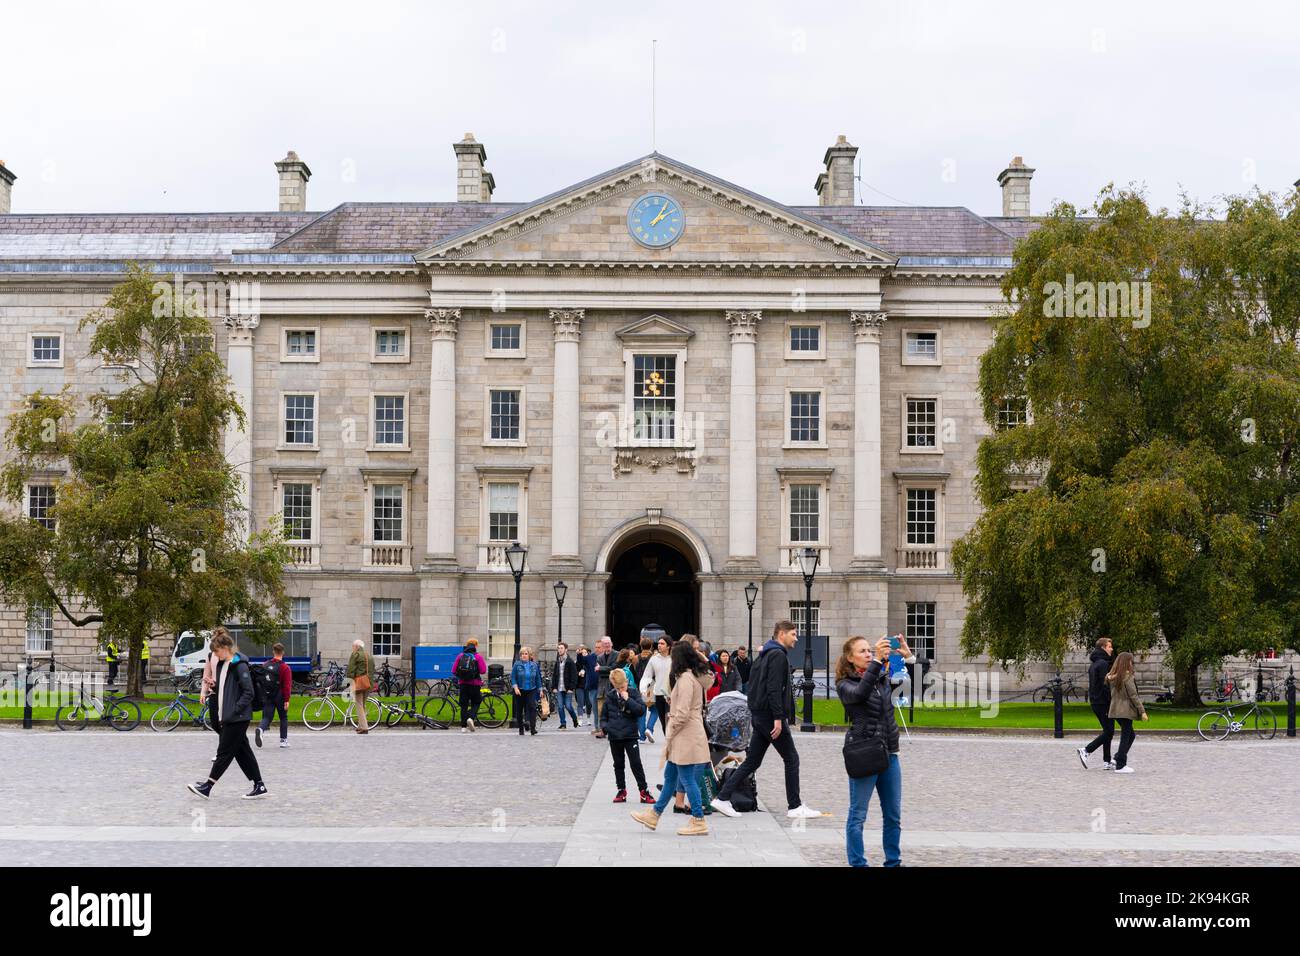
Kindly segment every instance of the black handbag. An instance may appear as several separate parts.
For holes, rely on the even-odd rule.
[[[857,779],[876,775],[885,771],[889,765],[889,754],[887,742],[880,731],[885,723],[881,721],[878,726],[878,731],[875,735],[867,736],[855,734],[852,729],[846,734],[843,750],[843,755],[846,771],[850,778]]]

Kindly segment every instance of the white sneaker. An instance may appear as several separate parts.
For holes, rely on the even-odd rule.
[[[1079,747],[1076,752],[1083,767],[1086,771],[1088,765],[1087,761],[1088,757],[1088,753],[1085,747]]]
[[[1132,767],[1126,765],[1125,767],[1116,769],[1113,771],[1116,773],[1126,774],[1135,772]]]
[[[288,740],[280,740],[279,747],[283,749],[289,748],[290,744],[289,744]]]
[[[787,812],[787,818],[801,818],[805,819],[816,818],[823,816],[821,812],[813,809],[805,805],[802,805]]]
[[[468,727],[463,727],[459,730],[462,734],[466,734],[470,732]]]
[[[467,726],[470,732],[474,732],[476,730],[475,721],[470,717],[467,721]]]
[[[1101,769],[1113,771],[1115,768],[1113,761],[1106,761]]]
[[[735,810],[730,802],[716,798],[711,801],[711,805],[714,810],[726,816],[735,818],[739,816],[739,812]]]

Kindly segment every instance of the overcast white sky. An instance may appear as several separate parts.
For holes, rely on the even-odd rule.
[[[454,141],[470,130],[486,145],[500,201],[527,201],[651,151],[650,40],[658,39],[658,150],[784,203],[811,204],[824,150],[841,132],[860,148],[863,203],[967,206],[984,215],[1001,213],[995,176],[1015,153],[1036,169],[1032,198],[1036,214],[1058,198],[1086,204],[1107,181],[1142,183],[1155,203],[1175,204],[1181,188],[1202,200],[1251,188],[1284,191],[1300,176],[1300,6],[1281,2],[963,3],[885,0],[860,3],[555,2],[541,3],[259,3],[165,3],[7,3],[0,28],[5,93],[0,98],[0,157],[16,175],[13,212],[259,210],[276,208],[276,160],[292,147],[312,168],[308,208],[323,210],[345,201],[444,201],[454,199]]]

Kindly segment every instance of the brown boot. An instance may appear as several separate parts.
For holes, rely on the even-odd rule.
[[[653,831],[657,828],[660,816],[652,807],[648,809],[632,813],[630,817]]]
[[[688,824],[677,831],[678,835],[685,836],[706,835],[709,833],[705,820],[701,817],[691,816]]]

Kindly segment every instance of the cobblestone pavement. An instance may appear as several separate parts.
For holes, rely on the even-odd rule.
[[[902,741],[904,862],[913,865],[994,865],[1147,863],[1240,865],[1241,855],[1233,850],[1255,837],[1282,837],[1278,853],[1251,855],[1280,865],[1295,862],[1300,849],[1300,749],[1295,741],[1240,741],[1158,740],[1140,735],[1129,756],[1135,774],[1118,776],[1100,769],[1100,753],[1094,754],[1088,772],[1080,766],[1074,749],[1086,741],[1010,737],[917,735]],[[832,816],[807,822],[807,834],[794,836],[807,862],[823,865],[843,865],[842,833],[848,811],[848,789],[841,756],[842,734],[798,734],[802,801]],[[998,834],[1110,835],[1205,835],[1222,853],[1142,851],[1021,849],[997,846],[907,848],[909,832],[987,834],[989,844],[1002,842]],[[778,754],[770,751],[757,776],[761,800],[782,825],[788,826],[782,767]],[[870,861],[881,862],[879,802],[873,797],[864,837]]]
[[[240,800],[248,785],[233,764],[207,803],[183,790],[186,783],[206,776],[216,737],[202,732],[0,731],[0,865],[242,863],[271,856],[279,862],[548,865],[616,857],[629,862],[718,864],[740,853],[751,863],[842,865],[847,793],[838,734],[798,735],[804,801],[831,814],[797,831],[786,818],[781,762],[773,751],[757,777],[767,813],[736,821],[710,816],[710,839],[623,830],[629,805],[614,809],[608,747],[582,730],[561,732],[547,725],[538,737],[521,738],[508,732],[455,733],[379,730],[364,738],[338,730],[315,735],[294,727],[288,751],[271,745],[256,752],[272,795],[259,801]],[[1139,738],[1131,757],[1136,774],[1123,776],[1079,767],[1072,740],[920,735],[904,742],[904,862],[910,865],[1300,864],[1300,784],[1295,741],[1209,743]],[[880,861],[879,807],[873,802],[864,837],[872,863]],[[660,778],[656,748],[646,748],[645,762],[652,784]]]

